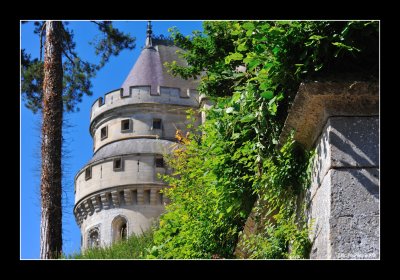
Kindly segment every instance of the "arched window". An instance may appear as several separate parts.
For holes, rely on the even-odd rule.
[[[112,228],[113,242],[117,242],[118,241],[127,239],[128,233],[128,229],[127,220],[125,217],[121,216],[117,216],[113,221],[112,224]]]
[[[125,222],[124,224],[122,224],[120,231],[120,236],[122,240],[125,240],[127,236],[127,226]]]
[[[100,239],[99,232],[98,228],[94,228],[89,231],[88,240],[88,248],[95,248],[100,246]]]

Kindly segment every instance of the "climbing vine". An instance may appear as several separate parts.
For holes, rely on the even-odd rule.
[[[268,22],[264,21],[234,22],[204,22],[204,32],[194,32],[192,36],[185,37],[175,29],[171,30],[175,42],[187,50],[181,54],[188,61],[188,66],[183,67],[173,63],[167,64],[172,74],[184,77],[202,77],[198,90],[214,99],[214,105],[207,113],[207,120],[197,131],[192,124],[190,134],[176,133],[180,145],[166,162],[175,172],[162,178],[172,187],[164,192],[171,200],[166,213],[160,217],[159,227],[154,234],[154,245],[150,250],[150,256],[156,258],[232,258],[240,236],[240,245],[250,258],[306,258],[309,250],[308,227],[304,214],[304,193],[309,183],[310,164],[313,153],[304,150],[294,141],[293,134],[278,148],[280,133],[289,108],[301,81],[312,78],[328,77],[332,73],[339,76],[351,72],[358,73],[359,77],[371,79],[377,76],[379,43],[378,23],[357,21],[343,22],[320,21],[316,22]],[[251,236],[241,234],[244,224],[251,212],[261,229]],[[195,118],[193,113],[188,117]]]
[[[293,132],[289,137],[284,145],[274,155],[264,162],[264,169],[269,171],[263,174],[260,179],[259,187],[256,191],[259,198],[253,210],[252,217],[258,227],[251,235],[247,236],[243,231],[238,247],[245,253],[248,258],[306,258],[309,254],[311,243],[308,237],[309,231],[307,217],[305,216],[306,210],[306,205],[304,199],[308,186],[310,185],[311,171],[315,153],[305,151],[293,140]]]

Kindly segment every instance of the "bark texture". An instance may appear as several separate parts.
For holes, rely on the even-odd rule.
[[[63,69],[62,68],[62,35],[63,29],[62,22],[58,21],[46,21],[46,35],[44,65],[43,100],[43,108],[41,144],[41,215],[40,238],[40,259],[51,259],[60,257],[62,249],[62,206],[61,202],[62,192],[62,173],[61,166],[62,132],[62,115],[63,111],[62,92]]]

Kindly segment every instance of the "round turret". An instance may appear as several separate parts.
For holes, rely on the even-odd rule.
[[[168,172],[164,163],[163,155],[170,153],[177,144],[174,137],[177,129],[185,130],[187,124],[186,113],[188,108],[199,109],[199,96],[196,90],[197,84],[196,80],[185,80],[171,76],[163,64],[174,60],[182,63],[176,52],[178,47],[152,43],[151,37],[146,39],[146,46],[120,89],[108,93],[94,103],[91,110],[90,131],[93,138],[93,158],[75,175],[75,202],[74,213],[82,235],[82,249],[98,246],[104,246],[133,234],[140,234],[149,228],[153,220],[163,213],[166,199],[159,191],[168,186],[159,178],[159,174],[164,174]],[[197,125],[201,121],[199,116]]]

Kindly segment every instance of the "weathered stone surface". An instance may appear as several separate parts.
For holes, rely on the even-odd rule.
[[[310,237],[313,242],[310,258],[315,259],[372,259],[379,258],[379,170],[376,168],[362,169],[330,169],[326,175],[321,185],[317,190],[312,198],[309,212],[309,216],[312,227],[312,233]]]
[[[316,149],[317,155],[314,161],[310,191],[312,197],[320,185],[321,186],[322,181],[329,169],[343,167],[377,167],[379,164],[379,117],[348,117],[330,117],[327,121],[325,126],[316,144]]]
[[[96,196],[94,196],[90,198],[92,204],[96,212],[99,212],[101,209],[100,198]]]
[[[321,132],[329,116],[364,116],[379,115],[379,88],[377,83],[359,82],[355,82],[316,82],[302,83],[297,94],[281,134],[279,143],[282,145],[292,129],[299,132],[295,134],[295,139],[307,148],[311,148]]]
[[[360,259],[368,258],[369,259],[379,258],[379,171],[376,167],[366,169],[347,169],[331,170],[330,174],[332,183],[331,190],[331,200],[330,204],[331,210],[329,223],[330,225],[330,238],[332,249],[332,258],[347,259],[351,258]]]
[[[122,215],[127,219],[127,231],[129,235],[134,234],[141,234],[148,229],[149,229],[155,219],[164,212],[164,205],[151,206],[147,205],[140,206],[136,205],[123,206],[125,207],[113,208],[97,212],[83,220],[80,226],[82,237],[83,235],[83,248],[87,248],[87,243],[89,230],[100,223],[101,225],[100,229],[101,241],[102,246],[110,245],[112,242],[112,223],[115,218]]]
[[[116,151],[108,150],[111,153],[115,152],[119,156],[119,152],[124,153],[121,147],[125,147],[126,154],[121,156],[124,168],[123,171],[117,172],[113,170],[113,156],[97,160],[91,165],[92,171],[92,177],[89,181],[85,179],[85,173],[83,168],[76,176],[75,181],[76,190],[75,197],[75,203],[79,203],[81,199],[92,193],[105,191],[116,186],[126,186],[135,184],[139,187],[145,185],[152,185],[166,187],[165,183],[157,179],[157,173],[162,173],[162,168],[156,168],[154,163],[156,155],[150,153],[143,153],[137,154],[133,151],[152,151],[157,154],[158,150],[162,155],[161,150],[164,146],[161,145],[162,141],[161,139],[159,146],[151,144],[157,140],[147,139],[143,139],[135,141],[131,140],[120,141],[120,145],[109,144],[114,146]],[[173,143],[164,140],[169,147]],[[107,152],[98,156],[110,156]],[[126,145],[121,142],[128,142]],[[167,146],[164,150],[168,151]],[[153,147],[159,148],[153,150]],[[98,152],[106,148],[105,147]]]
[[[313,164],[313,168],[311,178],[312,179],[311,184],[309,191],[309,196],[313,197],[318,189],[322,184],[322,180],[323,181],[327,173],[331,167],[331,152],[329,140],[329,119],[317,143],[316,150],[316,155]]]
[[[106,210],[110,208],[110,202],[108,201],[107,194],[105,193],[101,193],[100,196],[102,204],[103,210],[104,208]]]
[[[315,191],[311,199],[311,205],[309,211],[309,225],[312,230],[311,233],[310,238],[313,243],[310,254],[310,259],[326,259],[330,258],[331,253],[330,246],[330,240],[329,236],[330,232],[329,224],[330,212],[330,205],[331,181],[330,170],[323,179],[321,186]]]
[[[364,215],[362,216],[346,217],[340,217],[333,223],[333,227],[330,233],[336,238],[332,238],[332,254],[331,258],[336,259],[379,259],[380,256],[379,251],[379,215],[374,215],[370,216]]]
[[[131,205],[132,203],[132,191],[129,189],[124,189],[124,198],[126,205]]]
[[[188,108],[176,105],[156,104],[138,104],[129,106],[119,107],[109,110],[92,122],[89,129],[94,141],[94,153],[99,152],[108,145],[120,140],[127,139],[135,139],[139,138],[144,139],[148,138],[157,139],[165,139],[175,141],[175,134],[178,129],[185,133],[188,131],[187,126],[190,122],[186,117]],[[121,130],[121,121],[129,119],[131,128],[128,130]],[[153,129],[153,119],[158,119],[162,120],[161,129]],[[108,131],[107,137],[102,139],[101,134],[101,130],[106,127]],[[196,125],[199,125],[201,120],[199,112]]]
[[[331,165],[334,167],[347,167],[351,166],[356,167],[375,167],[379,165],[379,117],[375,116],[370,117],[332,117],[328,119],[329,129],[329,142],[332,156],[331,161]]]
[[[370,168],[368,169],[346,169],[332,170],[331,177],[332,175],[331,206],[331,216],[334,217],[356,215],[362,215],[366,214],[377,215],[379,214],[379,170],[376,168]]]

